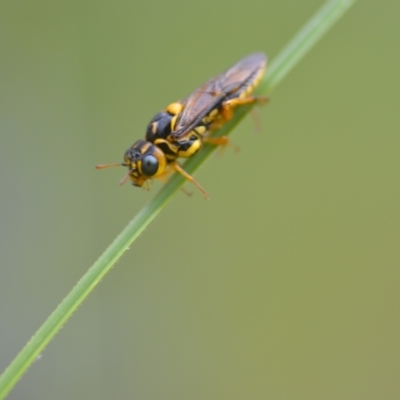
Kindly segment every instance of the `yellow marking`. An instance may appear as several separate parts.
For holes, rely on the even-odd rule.
[[[202,121],[205,125],[206,124],[213,121],[213,120],[217,118],[219,114],[219,110],[217,109],[213,109],[210,113],[205,116]]]
[[[201,140],[200,139],[193,142],[193,143],[187,150],[179,152],[179,157],[188,158],[195,154],[201,148],[202,144]]]
[[[145,154],[146,152],[152,145],[150,142],[146,142],[141,146],[140,150],[141,154]]]
[[[213,110],[209,113],[207,117],[212,118],[216,117],[218,113],[218,111],[219,110],[215,109]]]
[[[176,102],[168,105],[166,109],[167,112],[173,115],[176,115],[181,113],[184,107],[184,106],[182,103]]]
[[[158,126],[157,122],[153,122],[152,125],[151,129],[153,134],[156,134],[157,130],[157,124]]]
[[[206,130],[205,126],[199,126],[194,129],[194,130],[197,134],[201,135],[204,134],[204,133]]]
[[[175,115],[171,120],[170,127],[171,127],[171,131],[174,131],[175,129],[176,123],[178,116],[179,115]]]
[[[173,159],[173,160],[177,158],[177,148],[171,143],[164,139],[159,138],[161,139],[156,139],[154,142],[155,145],[158,146],[162,144],[164,144],[169,147],[168,148],[171,153],[175,153],[173,154],[165,154],[164,152],[165,157],[169,158],[167,159],[169,160]]]

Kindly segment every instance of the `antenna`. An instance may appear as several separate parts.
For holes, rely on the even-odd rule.
[[[110,164],[104,164],[96,165],[95,168],[101,170],[99,169],[104,169],[112,167],[125,166],[126,168],[127,164],[125,163],[114,163]],[[122,185],[126,182],[129,176],[130,171],[128,170],[126,174],[124,176],[120,181],[119,184]]]

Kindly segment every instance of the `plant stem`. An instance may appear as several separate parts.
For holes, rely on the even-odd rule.
[[[60,329],[94,288],[140,234],[164,207],[184,183],[184,178],[179,174],[174,174],[170,180],[127,226],[80,280],[25,346],[0,377],[0,399],[4,399],[22,376]],[[340,17],[356,0],[330,0],[324,5],[284,49],[271,64],[267,75],[257,90],[258,94],[267,94],[273,89]],[[193,173],[211,154],[216,148],[212,146],[206,145],[199,154],[189,159],[185,164],[185,170],[189,173]],[[233,119],[218,131],[218,135],[227,135],[249,111],[249,106],[236,111]]]

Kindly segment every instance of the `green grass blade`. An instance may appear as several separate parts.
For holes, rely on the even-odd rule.
[[[81,279],[25,346],[0,377],[0,399],[4,399],[11,390],[63,325],[71,316],[83,301],[139,235],[163,208],[184,183],[184,178],[176,173],[170,180],[127,226]],[[270,65],[267,75],[257,90],[257,94],[267,94],[275,87],[309,50],[356,0],[331,0],[326,3],[295,37]],[[208,158],[215,149],[211,146],[205,146],[203,150],[185,163],[185,170],[192,173]],[[231,121],[218,131],[218,135],[227,135],[247,113],[249,108],[238,110]]]

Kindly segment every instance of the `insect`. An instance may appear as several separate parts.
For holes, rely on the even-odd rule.
[[[186,98],[170,104],[162,111],[156,114],[147,126],[145,138],[137,141],[125,152],[123,163],[96,165],[97,170],[115,166],[123,166],[128,167],[128,172],[120,183],[122,184],[129,178],[134,186],[148,188],[147,181],[154,178],[162,178],[172,171],[176,171],[198,188],[207,199],[208,195],[198,182],[182,168],[177,159],[190,157],[199,151],[204,143],[209,143],[215,145],[225,145],[229,142],[227,136],[213,137],[212,132],[233,118],[235,107],[268,101],[266,97],[251,95],[265,73],[267,58],[264,53],[253,53],[242,59],[226,71],[208,81],[193,92]]]

